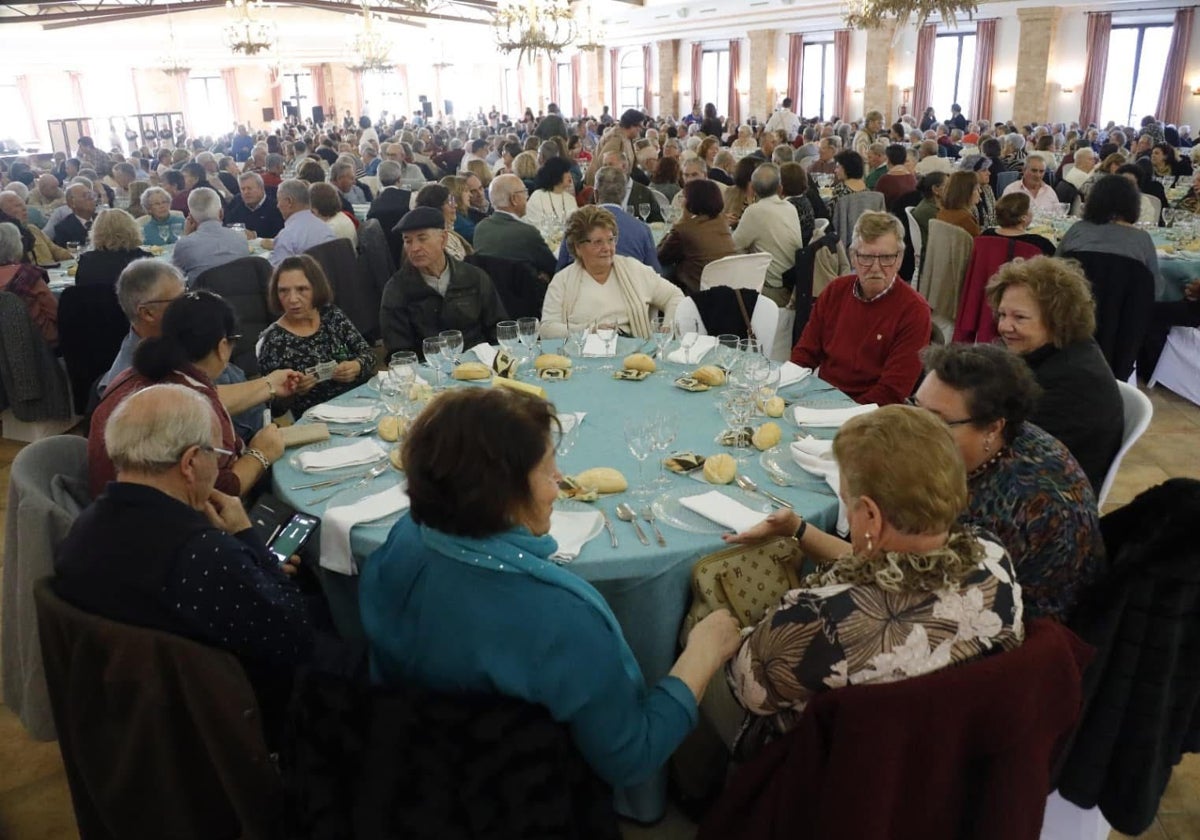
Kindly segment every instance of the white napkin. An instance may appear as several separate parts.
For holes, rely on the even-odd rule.
[[[550,558],[562,562],[568,562],[576,558],[585,544],[599,534],[603,527],[603,520],[599,511],[564,511],[554,510],[551,514],[550,534],[558,544],[558,549]]]
[[[310,419],[330,423],[365,423],[373,421],[377,415],[377,408],[373,406],[349,406],[326,404],[322,404],[313,407],[306,414]]]
[[[372,464],[386,457],[388,453],[374,440],[368,439],[345,445],[301,453],[296,458],[302,471],[308,473],[317,472],[353,466]]]
[[[491,368],[499,349],[487,343],[483,342],[478,344],[471,348],[469,352],[473,352],[479,361]]]
[[[838,501],[838,518],[836,526],[839,534],[848,534],[849,528],[847,513],[840,496],[840,471],[832,453],[832,441],[821,441],[810,436],[793,442],[789,447],[793,460],[803,469],[810,473],[824,478]]]
[[[570,433],[576,427],[582,423],[586,415],[586,412],[566,412],[557,414],[561,427],[561,432],[564,436]]]
[[[780,388],[786,387],[801,382],[814,372],[811,368],[800,366],[788,361],[783,363],[780,369],[780,378],[778,386]]]
[[[809,435],[798,439],[790,445],[793,453],[820,458],[826,458],[833,462],[832,450],[834,441],[821,439]]]
[[[599,336],[594,333],[589,333],[586,338],[583,349],[582,355],[586,357],[610,357],[615,356],[618,345],[618,339],[614,338],[610,344],[606,344]]]
[[[350,532],[354,525],[377,520],[406,510],[409,506],[409,499],[402,486],[398,485],[384,491],[358,500],[346,505],[327,509],[322,518],[320,546],[320,566],[336,573],[350,575],[357,574],[358,570],[350,549]]]
[[[868,413],[878,408],[877,404],[867,404],[846,408],[828,409],[808,408],[801,406],[794,406],[792,410],[794,422],[799,425],[805,425],[815,427],[839,427],[852,418],[858,415]]]
[[[750,508],[715,490],[695,496],[682,497],[678,500],[683,506],[735,532],[739,532],[749,529],[766,518],[767,514]]]
[[[681,340],[681,347],[667,354],[667,360],[673,363],[685,365],[698,364],[710,350],[717,346],[718,340],[716,336],[699,335],[695,333],[686,333]],[[686,352],[683,346],[687,347]]]

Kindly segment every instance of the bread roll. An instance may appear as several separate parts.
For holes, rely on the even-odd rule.
[[[726,379],[724,371],[719,367],[712,365],[706,365],[699,368],[692,373],[692,378],[706,385],[715,386],[723,385]]]
[[[722,453],[710,456],[704,461],[703,473],[705,480],[712,484],[730,484],[736,475],[737,463],[733,457],[727,454]]]
[[[756,429],[752,436],[751,441],[755,447],[761,451],[764,451],[778,444],[782,438],[782,432],[778,424],[771,422],[767,422]]]
[[[613,468],[600,467],[588,469],[573,476],[575,482],[582,488],[591,488],[601,493],[617,493],[624,492],[628,487],[628,482],[621,472]]]
[[[402,419],[391,415],[387,415],[380,419],[377,429],[377,433],[381,439],[387,442],[397,442],[404,430],[404,425]]]
[[[565,356],[558,354],[541,354],[535,361],[535,367],[538,372],[549,369],[566,370],[572,368],[572,360]]]
[[[461,380],[476,380],[487,379],[492,376],[492,370],[487,366],[480,362],[466,362],[457,366],[452,373],[454,379]]]
[[[774,396],[765,401],[764,406],[764,412],[767,416],[775,418],[782,417],[785,411],[786,406],[783,398],[778,396]]]
[[[625,358],[623,362],[623,368],[630,370],[644,371],[648,373],[652,373],[656,371],[656,363],[650,356],[644,353],[635,353]]]
[[[402,447],[397,445],[392,448],[389,454],[389,459],[392,466],[398,470],[403,470]]]

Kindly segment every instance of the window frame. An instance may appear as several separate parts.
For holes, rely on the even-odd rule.
[[[1166,29],[1173,35],[1174,24],[1172,20],[1167,22],[1127,23],[1113,23],[1110,28],[1110,32],[1120,30],[1137,30],[1137,36],[1134,53],[1133,70],[1128,91],[1128,100],[1125,119],[1115,121],[1121,125],[1135,126],[1134,107],[1139,77],[1142,71],[1141,64],[1146,32],[1149,29]],[[1105,90],[1101,90],[1101,102],[1102,108],[1110,74],[1106,72],[1105,77]],[[1164,76],[1166,58],[1164,56]],[[1099,118],[1104,121],[1104,115]]]
[[[834,46],[834,42],[831,40],[805,41],[803,45],[803,52],[801,60],[801,83],[798,95],[799,100],[797,114],[804,118],[816,117],[822,121],[826,120],[826,101],[827,89],[832,83],[832,79],[826,79],[825,74],[826,68],[832,61]],[[806,72],[805,57],[810,48],[820,48],[820,57],[818,64],[820,76],[817,113],[812,113],[811,109],[806,107],[803,79]],[[832,100],[828,104],[832,108]]]
[[[644,77],[645,71],[643,50],[639,47],[623,50],[618,59],[617,79],[618,83],[618,112],[623,112],[630,109],[641,111],[644,107]],[[634,70],[636,66],[636,85],[626,85],[626,72]],[[634,91],[635,96],[631,102],[626,100],[626,91]],[[635,61],[636,65],[632,63],[626,65],[629,60]]]

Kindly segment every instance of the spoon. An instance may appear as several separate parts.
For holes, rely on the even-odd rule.
[[[648,539],[638,523],[635,511],[627,503],[621,503],[616,506],[615,510],[619,519],[632,524],[641,543],[645,545],[650,544]]]
[[[768,491],[760,489],[756,483],[746,475],[739,475],[734,479],[737,486],[747,492],[759,494],[769,499],[775,503],[785,508],[791,509],[793,505]]]
[[[391,467],[390,460],[386,459],[379,464],[371,468],[360,480],[349,486],[341,488],[321,497],[310,500],[308,504],[318,504],[326,501],[343,492],[367,485],[375,478],[381,475]]]

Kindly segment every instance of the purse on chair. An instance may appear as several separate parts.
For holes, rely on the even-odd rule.
[[[792,537],[779,537],[752,545],[736,545],[701,558],[692,569],[692,601],[681,628],[680,641],[683,645],[692,628],[711,612],[723,608],[728,609],[743,628],[752,627],[761,621],[767,609],[776,604],[786,592],[800,586],[799,576],[794,566],[794,559],[798,551],[797,543]]]

